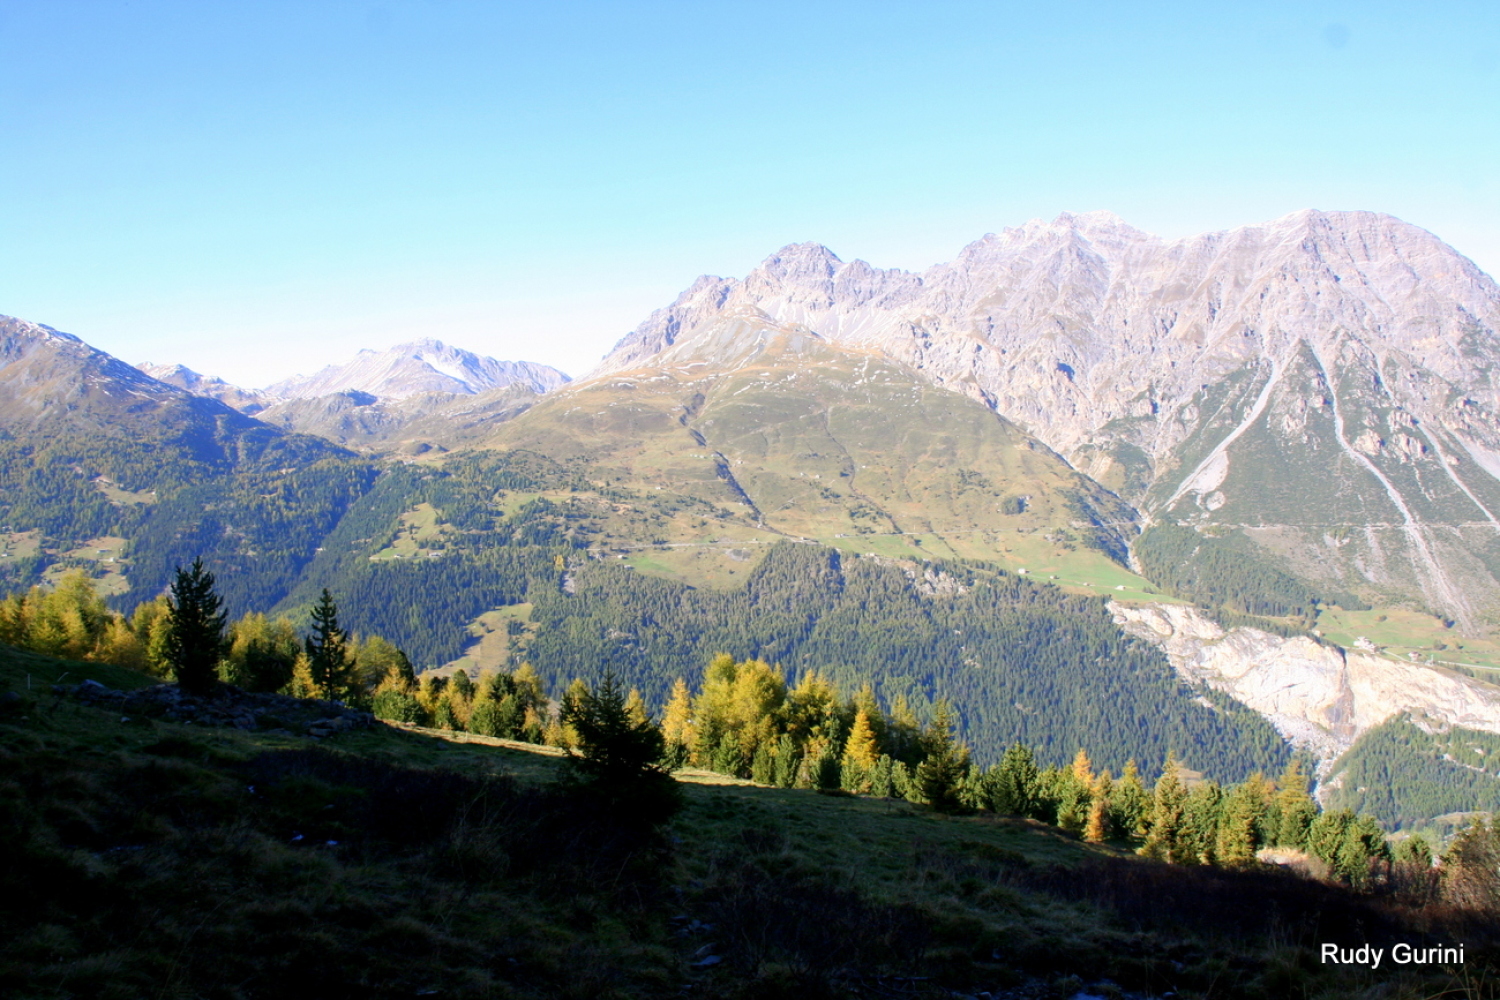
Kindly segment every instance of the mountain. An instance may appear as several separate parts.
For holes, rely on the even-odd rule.
[[[151,379],[65,337],[102,375],[27,363],[45,419],[94,427],[87,447],[63,453],[21,421],[0,462],[0,475],[78,479],[64,501],[39,485],[0,513],[27,534],[31,563],[5,564],[7,580],[25,584],[111,546],[128,554],[126,607],[159,591],[174,566],[199,554],[233,587],[232,609],[299,613],[326,588],[338,595],[351,630],[388,637],[423,667],[508,668],[529,661],[554,688],[606,666],[659,708],[672,682],[718,650],[759,657],[924,711],[946,698],[982,758],[1021,733],[1057,761],[1084,745],[1114,766],[1178,751],[1214,774],[1275,767],[1294,744],[1329,762],[1401,714],[1478,732],[1498,729],[1500,583],[1500,494],[1495,386],[1495,284],[1437,238],[1383,215],[1306,213],[1228,233],[1167,242],[1095,212],[1007,230],[918,275],[846,262],[816,243],[784,247],[743,279],[704,278],[624,338],[591,376],[541,393],[524,383],[480,392],[347,389],[271,402],[254,420]],[[177,465],[169,450],[140,458],[138,442],[173,424],[174,405],[226,428],[213,442],[266,442],[264,461],[240,446]],[[436,373],[414,345],[362,358],[329,379]],[[75,384],[96,385],[95,404],[68,396]]]
[[[48,434],[85,433],[119,436],[198,438],[221,436],[225,432],[251,432],[261,425],[227,406],[157,380],[72,335],[46,326],[0,315],[0,429],[15,435],[39,437]]]
[[[366,461],[318,437],[286,433],[216,401],[161,382],[67,333],[5,316],[0,319],[0,526],[0,582],[7,589],[53,580],[62,570],[83,568],[126,608],[157,596],[170,581],[172,570],[202,556],[220,577],[220,589],[234,612],[270,605],[286,592],[332,526],[369,486],[376,471]]]
[[[195,395],[215,399],[247,415],[256,415],[266,407],[271,400],[260,390],[242,388],[217,377],[202,375],[180,364],[161,365],[142,363],[135,366],[153,379],[184,390]]]
[[[1414,602],[1449,616],[1470,632],[1500,623],[1500,388],[1492,374],[1500,360],[1500,288],[1474,265],[1426,231],[1378,213],[1304,211],[1258,226],[1167,241],[1134,229],[1107,212],[1067,215],[985,236],[948,262],[916,274],[845,261],[817,243],[785,246],[742,280],[703,277],[623,339],[589,378],[737,362],[725,355],[724,322],[732,317],[748,329],[793,331],[818,349],[889,359],[928,382],[979,399],[1140,511],[1145,534],[1132,547],[1133,565],[1195,600],[1251,610],[1316,599]],[[1226,587],[1174,568],[1192,552],[1257,570]]]
[[[327,367],[314,375],[293,377],[265,388],[268,395],[286,399],[302,399],[348,392],[363,392],[382,399],[401,399],[420,393],[473,394],[520,384],[542,394],[569,382],[568,376],[554,368],[529,362],[500,361],[468,352],[429,338],[392,347],[384,352],[363,350],[347,364]]]

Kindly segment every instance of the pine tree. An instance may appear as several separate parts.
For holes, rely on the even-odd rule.
[[[339,626],[337,607],[329,591],[325,588],[313,609],[311,618],[312,632],[303,642],[313,685],[317,697],[333,700],[352,700],[354,694],[355,665],[348,652],[347,644],[348,636]]]
[[[168,624],[165,653],[179,686],[186,692],[202,695],[211,692],[216,687],[218,662],[225,650],[224,632],[226,617],[222,610],[222,601],[214,590],[214,577],[204,569],[200,559],[195,559],[189,571],[177,568],[169,599]]]

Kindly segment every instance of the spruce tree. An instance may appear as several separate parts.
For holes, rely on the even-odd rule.
[[[1151,814],[1150,829],[1139,852],[1144,856],[1169,863],[1179,863],[1183,860],[1181,843],[1186,792],[1180,777],[1177,759],[1174,753],[1169,755],[1162,774],[1155,786]]]
[[[354,696],[354,663],[348,652],[348,635],[339,627],[337,607],[329,591],[325,588],[313,609],[311,619],[312,631],[303,643],[313,686],[318,697],[334,700],[345,700]]]
[[[1017,742],[1006,750],[999,764],[987,773],[985,783],[989,809],[1004,815],[1031,816],[1036,812],[1039,776],[1032,748]]]
[[[660,764],[666,747],[661,729],[650,721],[632,719],[625,697],[612,674],[606,673],[596,691],[584,687],[564,703],[561,721],[574,735],[575,744],[567,758],[580,788],[603,803],[621,820],[652,825],[668,820],[681,805],[681,793],[676,782]]]
[[[1130,844],[1137,847],[1144,843],[1149,831],[1151,801],[1142,784],[1134,759],[1127,761],[1121,777],[1113,790],[1111,808],[1117,833]]]
[[[1217,844],[1223,797],[1221,787],[1210,779],[1197,784],[1184,800],[1182,829],[1179,839],[1181,862],[1212,865],[1217,863]]]
[[[946,701],[940,701],[936,706],[932,722],[924,734],[923,740],[926,753],[914,776],[915,789],[920,798],[936,811],[954,813],[964,811],[965,805],[961,796],[961,786],[969,767],[969,751],[954,738],[952,713]]]
[[[217,684],[217,665],[226,648],[224,636],[226,616],[222,610],[222,600],[214,591],[214,576],[204,569],[200,559],[195,559],[189,571],[177,567],[169,598],[166,641],[166,658],[181,689],[193,694],[202,695],[210,693]]]
[[[1265,782],[1261,776],[1255,775],[1230,790],[1223,803],[1215,847],[1218,863],[1227,866],[1244,865],[1254,861],[1258,844],[1258,818],[1266,807]]]

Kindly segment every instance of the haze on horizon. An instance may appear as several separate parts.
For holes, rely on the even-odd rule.
[[[365,3],[206,5],[178,2],[62,4],[25,0],[0,8],[8,71],[0,82],[0,118],[11,148],[0,168],[0,312],[59,327],[131,362],[178,363],[252,387],[347,360],[355,351],[431,336],[495,358],[534,360],[581,375],[630,329],[703,273],[741,276],[779,246],[808,239],[879,266],[922,270],[987,232],[1068,211],[1111,210],[1132,225],[1168,238],[1262,222],[1304,208],[1383,211],[1430,230],[1492,274],[1500,272],[1500,189],[1489,166],[1499,152],[1492,99],[1500,79],[1500,13],[1491,4],[1268,4],[1251,11],[1080,2],[1048,10],[998,4],[794,3]]]

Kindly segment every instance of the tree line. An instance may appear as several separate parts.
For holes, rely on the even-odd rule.
[[[299,641],[289,621],[248,614],[230,627],[212,575],[198,561],[178,571],[161,607],[144,606],[129,620],[105,608],[84,574],[69,574],[52,592],[37,588],[0,601],[0,641],[57,655],[158,668],[193,693],[206,694],[221,682],[366,704],[382,719],[566,747],[588,787],[618,804],[648,796],[642,817],[656,823],[676,809],[676,795],[660,779],[669,770],[688,764],[778,787],[906,799],[948,813],[987,811],[1045,822],[1088,841],[1114,843],[1166,864],[1250,865],[1265,848],[1297,852],[1316,860],[1325,876],[1357,888],[1369,888],[1403,866],[1408,878],[1432,869],[1432,848],[1416,835],[1390,846],[1376,818],[1344,808],[1323,811],[1309,794],[1305,764],[1294,758],[1275,781],[1258,772],[1231,786],[1194,776],[1171,753],[1149,789],[1132,758],[1116,777],[1080,747],[1067,764],[1041,766],[1032,745],[1013,741],[996,764],[982,769],[956,731],[956,715],[942,700],[923,724],[903,699],[884,709],[868,684],[846,699],[829,678],[810,670],[790,684],[782,670],[761,659],[713,656],[695,692],[678,677],[658,724],[637,689],[623,694],[609,670],[597,686],[576,677],[555,702],[529,663],[509,673],[426,675],[418,682],[404,653],[383,639],[353,640],[340,625],[334,597],[325,590],[311,611],[309,631]],[[1500,829],[1482,821],[1459,837],[1449,854],[1464,861],[1462,892],[1489,893]]]

